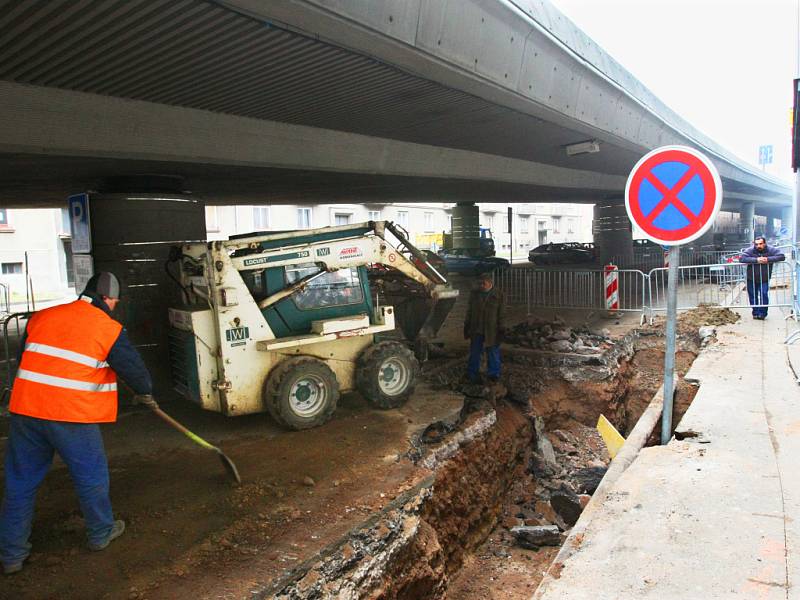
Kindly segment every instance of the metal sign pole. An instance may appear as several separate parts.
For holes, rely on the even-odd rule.
[[[665,350],[663,400],[661,444],[666,445],[671,438],[672,432],[673,399],[674,395],[674,379],[676,344],[677,312],[678,273],[680,255],[680,246],[671,246],[669,252],[666,334],[666,346]]]

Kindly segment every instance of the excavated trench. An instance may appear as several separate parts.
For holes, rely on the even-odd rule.
[[[444,360],[426,371],[429,383],[465,393],[465,408],[457,423],[438,423],[426,430],[411,457],[431,474],[389,504],[376,516],[253,597],[290,599],[335,598],[529,598],[559,548],[531,546],[521,548],[511,529],[521,526],[556,526],[560,532],[568,531],[605,471],[610,458],[594,427],[601,413],[624,435],[632,428],[662,383],[664,353],[663,326],[641,328],[617,340],[599,334],[598,352],[559,353],[518,344],[504,349],[504,381],[484,386],[463,385],[459,380],[463,358]],[[700,340],[696,321],[688,320],[679,329],[677,368],[680,380],[676,393],[674,423],[678,423],[694,397],[696,388],[682,379],[707,339]],[[554,499],[578,502],[577,513]]]

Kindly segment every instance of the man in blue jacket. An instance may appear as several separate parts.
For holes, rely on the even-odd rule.
[[[83,380],[58,377],[31,371],[23,378],[21,366],[13,389],[8,439],[5,452],[5,487],[3,501],[0,505],[0,561],[7,576],[20,571],[32,548],[29,541],[36,493],[51,465],[55,453],[59,454],[68,468],[77,490],[80,506],[85,519],[90,550],[102,551],[125,530],[125,522],[114,518],[109,493],[109,477],[106,457],[98,423],[116,420],[116,398],[99,397],[94,414],[70,414],[69,394],[87,391]],[[151,377],[141,357],[122,326],[117,323],[116,336],[103,362],[67,348],[49,345],[40,341],[44,326],[38,328],[32,340],[29,323],[20,346],[20,366],[28,355],[38,357],[32,366],[49,368],[54,364],[75,364],[75,371],[86,375],[85,365],[97,370],[109,368],[135,392],[134,401],[147,405],[153,402]],[[75,310],[75,315],[86,315],[84,301],[110,317],[120,298],[120,283],[112,273],[102,272],[92,277],[77,302],[37,312],[39,323],[55,323],[52,311]],[[52,397],[44,397],[49,416],[38,415],[37,403],[43,399],[39,396],[26,398],[18,383],[41,382],[43,377],[51,380],[43,382],[52,390]],[[73,328],[89,339],[100,340],[104,331],[82,330],[79,320]],[[63,418],[51,418],[53,407],[61,401]],[[63,316],[57,329],[51,325],[54,336],[63,335]],[[114,406],[104,408],[101,404],[110,400]],[[98,324],[97,319],[91,320],[84,316],[88,323]]]
[[[773,267],[773,263],[785,260],[785,256],[776,248],[768,245],[763,235],[755,238],[753,246],[745,250],[740,257],[740,262],[747,264],[747,287],[749,299],[752,309],[753,318],[757,320],[764,320],[767,316],[769,300],[769,282]]]

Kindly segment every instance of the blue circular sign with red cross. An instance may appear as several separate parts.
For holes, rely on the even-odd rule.
[[[630,219],[648,238],[659,244],[673,246],[689,242],[702,236],[712,225],[722,203],[722,186],[718,172],[709,159],[694,149],[681,146],[665,146],[652,151],[644,156],[633,168],[627,181],[625,197],[627,211]]]

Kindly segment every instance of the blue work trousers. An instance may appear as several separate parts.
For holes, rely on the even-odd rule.
[[[752,307],[752,315],[755,317],[759,316],[763,317],[767,316],[769,300],[769,281],[763,283],[752,280],[747,280],[747,289],[750,303]]]
[[[109,473],[101,434],[98,424],[58,422],[11,414],[9,435],[5,455],[5,492],[0,513],[0,561],[5,565],[20,563],[29,555],[31,547],[29,542],[36,493],[51,465],[55,451],[67,466],[76,489],[90,544],[102,544],[110,535],[114,522],[109,494]]]
[[[468,363],[468,378],[473,382],[478,380],[478,375],[480,370],[482,354],[484,350],[484,335],[473,335],[471,339]],[[499,345],[489,346],[485,347],[485,351],[487,356],[487,373],[489,377],[496,378],[500,377],[501,364],[500,349]]]

